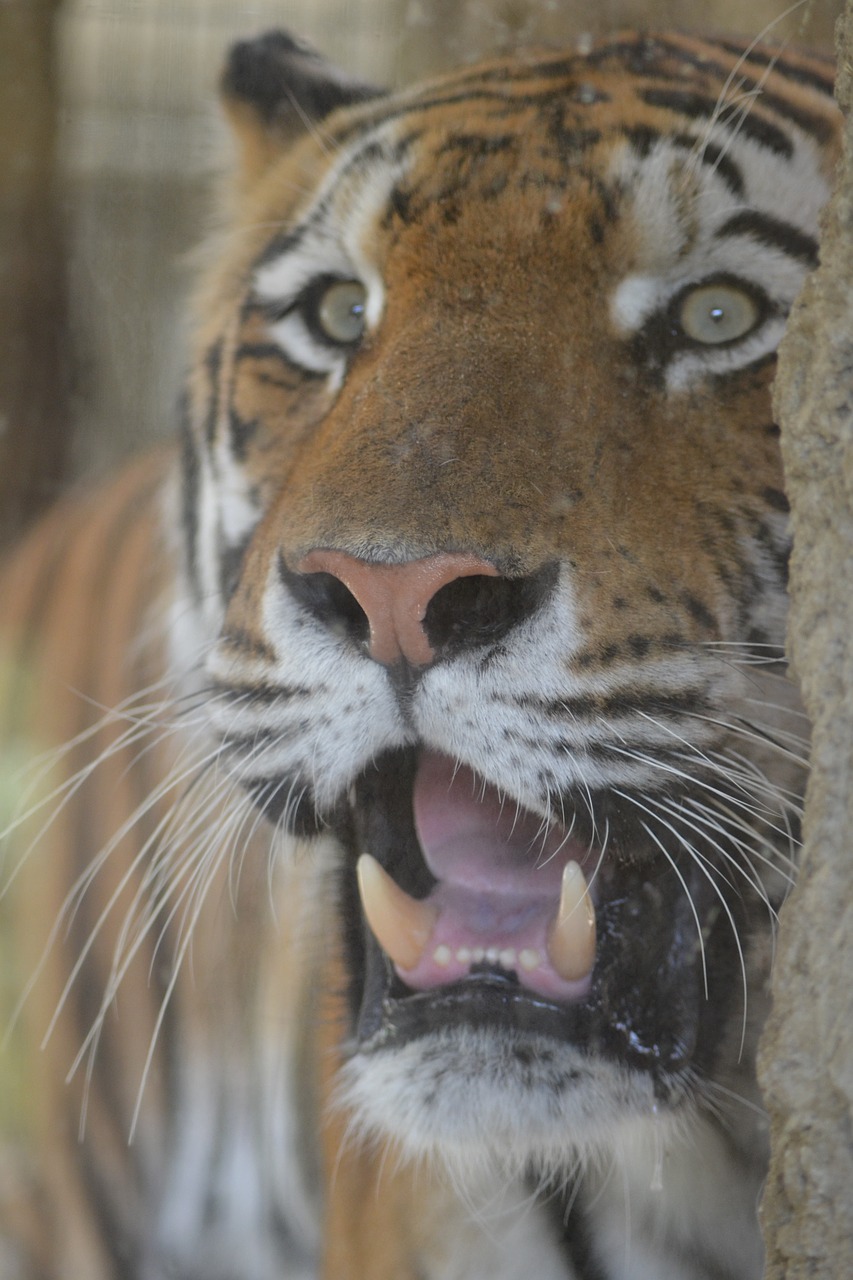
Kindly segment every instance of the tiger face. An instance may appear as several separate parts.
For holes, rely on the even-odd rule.
[[[755,1041],[764,1017],[775,913],[792,879],[802,781],[802,717],[783,660],[788,530],[770,387],[784,319],[817,252],[818,221],[837,150],[837,126],[825,62],[679,37],[618,37],[581,54],[531,54],[489,63],[392,96],[350,82],[282,35],[236,48],[223,87],[244,146],[242,181],[225,247],[204,288],[183,450],[185,576],[217,750],[281,838],[333,834],[335,855],[316,864],[336,922],[325,944],[343,966],[348,1014],[334,1090],[357,1141],[391,1141],[407,1160],[435,1159],[470,1187],[484,1171],[554,1187],[598,1218],[596,1276],[756,1276],[761,1268],[754,1212],[766,1149],[754,1078]],[[618,1193],[637,1207],[627,1270],[625,1210],[612,1208]],[[644,1232],[672,1248],[643,1261]]]

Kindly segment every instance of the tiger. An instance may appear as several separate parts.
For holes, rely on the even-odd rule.
[[[19,1081],[2,1163],[2,1275],[33,1280],[756,1280],[763,1270],[758,1205],[768,1160],[768,1125],[756,1079],[756,1045],[768,1007],[777,914],[795,876],[808,728],[784,654],[789,513],[770,389],[787,313],[818,256],[819,219],[841,146],[829,59],[761,42],[625,31],[567,49],[521,49],[391,93],[353,77],[289,34],[273,30],[230,49],[220,83],[235,141],[234,167],[196,288],[177,438],[90,493],[67,495],[7,559],[1,588],[7,742],[31,761],[3,785],[20,793],[6,836],[3,967],[16,992],[5,1059]]]

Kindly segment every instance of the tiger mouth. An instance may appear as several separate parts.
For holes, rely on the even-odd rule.
[[[515,974],[522,986],[540,996],[565,1004],[583,996],[589,987],[596,949],[595,913],[588,878],[592,852],[560,824],[549,824],[520,809],[469,769],[433,752],[423,752],[417,760],[412,796],[415,831],[424,861],[435,883],[425,899],[409,896],[370,853],[360,855],[357,871],[361,905],[372,933],[401,979],[410,989],[430,991],[464,979],[480,965]]]
[[[586,1054],[597,1054],[649,1073],[661,1083],[708,1059],[739,985],[739,902],[699,862],[677,850],[665,856],[615,796],[580,797],[572,821],[549,824],[505,799],[492,783],[427,750],[406,749],[388,754],[360,777],[353,790],[344,896],[356,1043],[361,1054],[398,1046],[450,1027],[485,1026],[547,1036]],[[595,838],[604,825],[609,837]]]

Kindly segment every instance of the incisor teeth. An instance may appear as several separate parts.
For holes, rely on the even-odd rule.
[[[583,872],[578,864],[573,861],[566,865],[562,878],[560,902],[556,918],[548,934],[548,956],[555,971],[566,981],[577,981],[587,976],[592,970],[596,952],[596,934],[595,913]]]
[[[381,947],[396,965],[405,970],[413,969],[421,958],[434,926],[438,913],[437,909],[410,897],[400,888],[371,855],[365,854],[359,858],[356,869],[362,908],[372,931]]]

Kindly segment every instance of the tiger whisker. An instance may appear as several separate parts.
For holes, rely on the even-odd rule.
[[[669,762],[655,758],[641,751],[611,746],[612,750],[649,767],[663,774],[678,778],[724,799],[756,817],[766,819],[771,812],[765,805],[749,804],[745,801],[722,791],[700,775],[677,768]]]
[[[793,884],[796,875],[797,863],[796,853],[786,854],[767,837],[756,831],[755,828],[743,822],[736,814],[732,814],[724,805],[718,803],[712,807],[705,805],[694,797],[687,797],[684,802],[697,811],[726,823],[728,827],[741,832],[752,839],[756,845],[766,847],[772,856],[759,855],[757,847],[752,850],[767,867],[772,869],[782,876],[789,884]],[[789,836],[792,850],[796,849],[796,842]]]
[[[753,740],[766,745],[772,745],[779,753],[798,765],[806,767],[808,763],[807,759],[776,739],[773,735],[777,732],[775,727],[772,731],[756,725],[742,717],[737,717],[734,722],[726,720],[722,717],[692,712],[687,712],[690,717],[704,723],[710,724],[737,734],[739,737]],[[778,731],[780,736],[783,731]]]
[[[71,889],[58,914],[38,969],[34,977],[38,976],[49,952],[57,939],[60,928],[67,925],[69,913],[73,916],[82,895],[122,841],[137,825],[141,818],[161,801],[164,795],[197,772],[198,765],[194,763],[179,777],[170,775],[122,825]],[[42,1042],[42,1048],[48,1042],[72,988],[102,928],[123,893],[140,867],[174,820],[175,807],[168,809],[136,853],[104,905],[70,971]]]
[[[796,0],[793,4],[766,24],[739,56],[725,80],[721,89],[714,109],[706,125],[704,137],[697,141],[694,164],[698,166],[702,161],[706,147],[711,140],[710,136],[728,102],[731,87],[753,51],[779,23],[785,20],[811,0]],[[775,59],[771,59],[758,81],[758,90],[762,88],[785,47],[783,42]],[[733,144],[737,135],[737,131],[729,135],[714,166],[718,167],[725,155]]]
[[[671,802],[658,800],[654,797],[646,797],[647,802],[660,811],[681,822],[690,830],[703,839],[724,859],[725,863],[741,875],[767,908],[771,916],[775,919],[777,914],[766,889],[751,862],[752,850],[743,842],[738,840],[708,818],[697,815],[692,819],[686,817],[683,808],[674,806]],[[715,831],[724,836],[746,856],[746,866],[708,832]],[[696,850],[696,857],[706,857],[700,851]]]
[[[659,838],[645,820],[641,819],[639,823],[650,839],[658,848],[668,863],[682,887],[694,918],[699,944],[705,994],[707,999],[709,989],[704,939],[700,918],[686,882],[676,863]],[[644,812],[650,817],[659,820],[656,815],[635,797],[625,792],[614,789],[614,793]]]
[[[739,958],[742,982],[743,1012],[740,1055],[742,1055],[746,1037],[748,996],[748,980],[746,962],[739,931],[730,907],[712,872],[714,870],[697,849],[670,823],[658,815],[657,820],[668,829],[681,846],[694,861],[712,888],[730,924]],[[664,855],[678,878],[687,895],[696,924],[701,952],[704,989],[706,1000],[709,996],[708,974],[703,932],[697,911],[687,886],[675,862],[663,844],[645,822],[641,822],[643,827]],[[635,806],[646,811],[651,817],[656,816],[635,797],[630,797]]]
[[[172,974],[155,1024],[155,1034],[161,1026],[166,1004],[177,980],[179,968],[191,942],[193,929],[204,903],[205,892],[194,893],[200,883],[206,890],[222,861],[221,857],[210,858],[210,850],[216,848],[221,831],[207,829],[205,840],[189,855],[173,866],[168,891],[164,898],[146,904],[145,910],[135,923],[136,932],[125,955],[118,954],[118,943],[114,956],[113,968],[107,980],[98,1013],[69,1070],[67,1078],[72,1079],[85,1055],[93,1059],[106,1015],[129,968],[146,938],[157,924],[161,926],[159,938],[154,947],[151,964],[172,920],[186,897],[192,907],[190,928],[184,921],[179,931],[176,957],[172,962]],[[165,920],[162,916],[164,905],[180,882],[180,890]],[[129,922],[126,918],[120,937],[127,943]],[[144,1072],[135,1114],[137,1114],[147,1073]],[[229,814],[226,830],[229,823],[242,817],[239,811]],[[153,1054],[157,1035],[153,1034],[147,1063]]]

